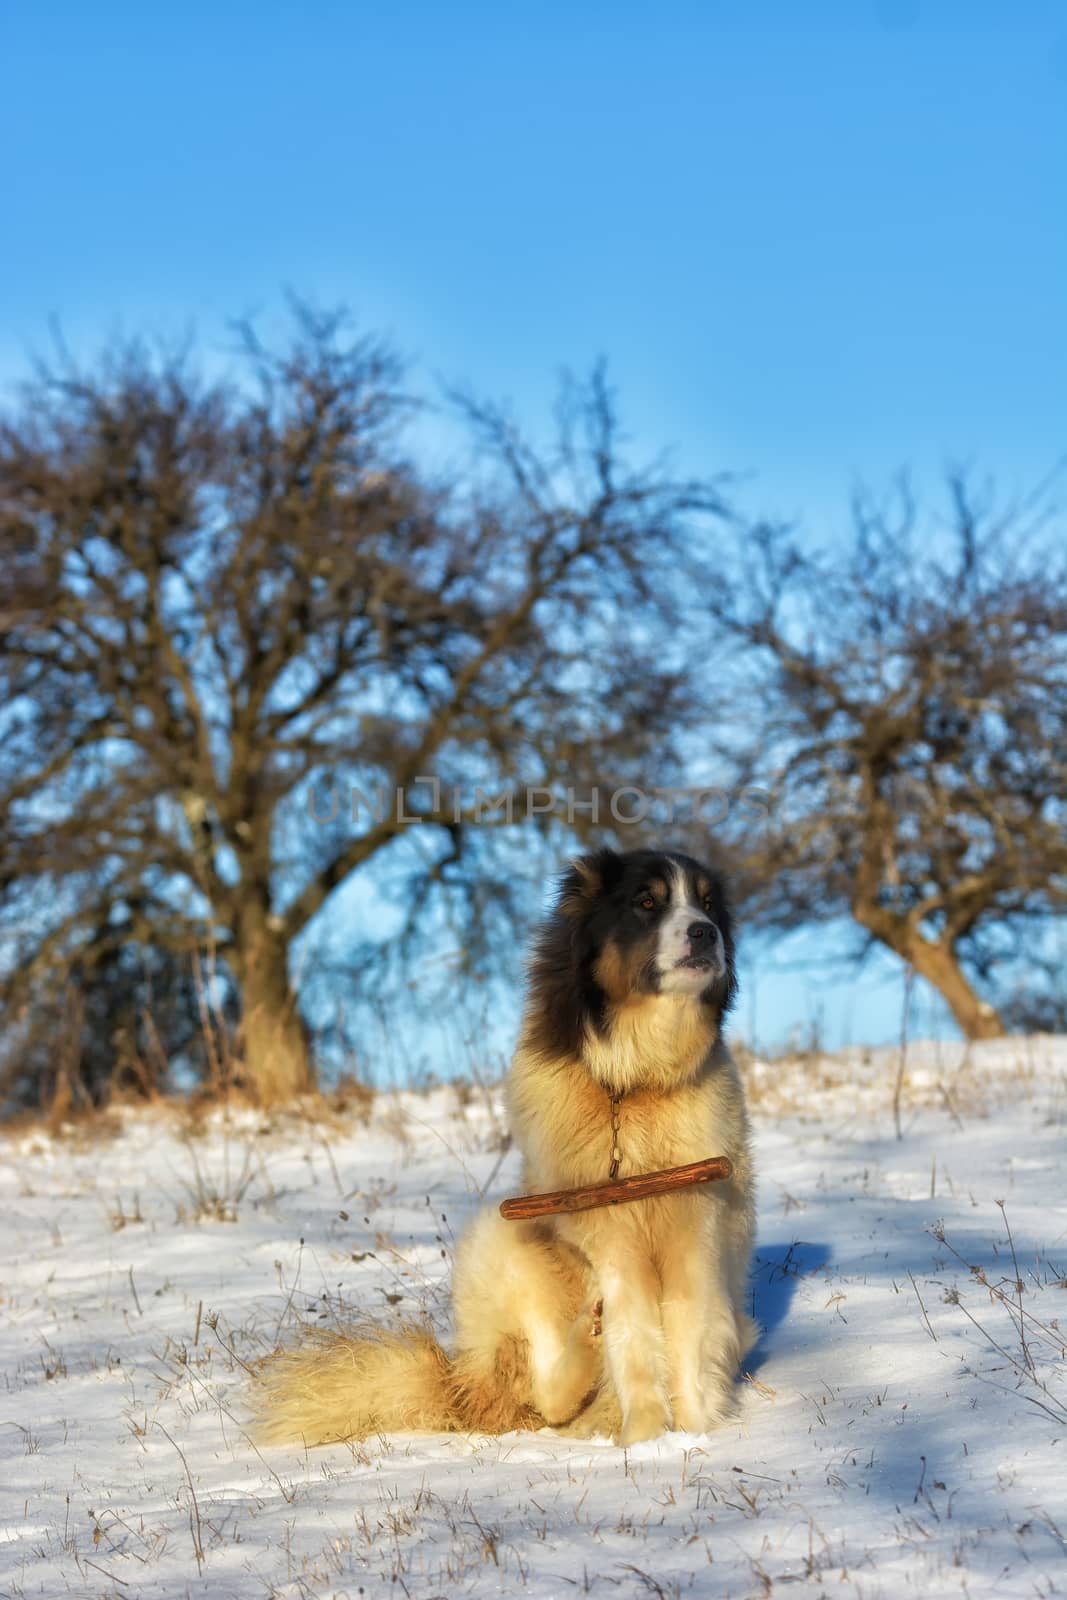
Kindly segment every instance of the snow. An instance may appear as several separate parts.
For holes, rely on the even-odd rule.
[[[973,1047],[912,1046],[903,1065],[895,1130],[896,1050],[746,1065],[756,1127],[761,1204],[754,1304],[766,1332],[738,1392],[738,1418],[710,1437],[673,1435],[628,1451],[543,1433],[487,1437],[402,1436],[316,1451],[259,1450],[248,1432],[244,1365],[311,1322],[327,1323],[354,1306],[386,1319],[427,1309],[447,1331],[447,1273],[454,1239],[485,1188],[494,1202],[514,1188],[518,1159],[502,1155],[498,1093],[457,1087],[381,1097],[319,1120],[157,1110],[121,1113],[116,1130],[12,1131],[0,1148],[4,1243],[0,1273],[0,1596],[268,1597],[607,1596],[1045,1596],[1067,1587],[1067,1378],[1059,1325],[1067,1308],[1067,1195],[1061,1178],[1067,1093],[1067,1040],[1036,1038]],[[1023,1347],[1009,1228],[1022,1281]]]

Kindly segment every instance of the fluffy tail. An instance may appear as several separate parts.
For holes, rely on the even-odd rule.
[[[257,1371],[254,1404],[258,1416],[260,1437],[267,1443],[323,1444],[397,1431],[438,1432],[474,1431],[496,1433],[543,1424],[529,1402],[524,1361],[515,1347],[499,1349],[491,1367],[480,1366],[474,1356],[449,1357],[427,1327],[410,1324],[395,1331],[372,1329],[353,1334],[318,1331],[308,1334],[302,1344],[268,1358]]]

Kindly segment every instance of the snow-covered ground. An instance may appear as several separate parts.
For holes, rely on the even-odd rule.
[[[447,1273],[454,1240],[483,1188],[494,1201],[513,1189],[517,1160],[500,1152],[499,1104],[482,1091],[379,1097],[368,1110],[317,1123],[214,1112],[198,1126],[172,1112],[126,1114],[116,1135],[13,1133],[0,1143],[0,1596],[156,1597],[561,1596],[1042,1596],[1067,1592],[1067,1187],[1063,1178],[1067,1040],[1034,1039],[974,1048],[912,1047],[901,1087],[899,1141],[892,1111],[898,1059],[894,1051],[749,1066],[762,1194],[754,1304],[766,1332],[739,1392],[738,1420],[710,1437],[673,1435],[629,1451],[542,1434],[400,1437],[311,1452],[257,1449],[247,1430],[243,1365],[311,1322],[329,1323],[353,1306],[387,1318],[428,1308],[447,1329]]]

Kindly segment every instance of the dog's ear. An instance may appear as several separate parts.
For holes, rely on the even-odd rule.
[[[574,859],[561,879],[559,893],[558,908],[566,916],[579,917],[598,896],[614,886],[622,870],[622,861],[618,854],[608,847]]]

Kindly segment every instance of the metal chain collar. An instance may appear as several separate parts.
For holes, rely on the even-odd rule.
[[[609,1179],[614,1182],[618,1177],[622,1156],[619,1139],[620,1105],[623,1095],[623,1090],[612,1094],[610,1098],[612,1143],[611,1157],[609,1171]]]

